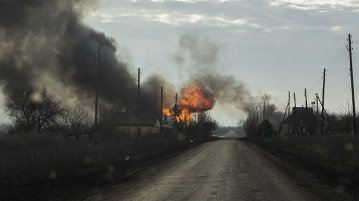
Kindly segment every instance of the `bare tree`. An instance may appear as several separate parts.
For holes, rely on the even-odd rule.
[[[89,128],[91,119],[89,113],[85,111],[82,107],[78,106],[77,107],[70,109],[67,111],[64,121],[65,119],[65,124],[68,131],[76,135],[76,139],[79,140],[79,135],[84,132]]]
[[[7,98],[5,106],[5,110],[20,128],[25,124],[26,131],[35,130],[40,133],[45,126],[49,126],[57,122],[58,118],[63,115],[66,109],[63,107],[59,101],[55,100],[54,96],[50,94],[44,89],[40,91],[33,88],[23,89],[16,90]]]
[[[14,121],[14,123],[20,127],[25,127],[26,131],[30,131],[31,130],[33,126],[32,121],[32,115],[35,109],[35,107],[31,98],[32,95],[34,90],[31,88],[27,89],[19,89],[12,91],[10,95],[7,98],[5,105],[5,112],[7,112],[12,120]]]
[[[44,89],[38,95],[34,95],[40,97],[32,97],[32,101],[36,103],[33,104],[35,105],[35,109],[32,115],[36,131],[41,132],[44,126],[49,126],[53,124],[56,124],[59,118],[60,117],[65,114],[66,108],[61,105],[60,101],[55,100],[54,96],[50,94]]]

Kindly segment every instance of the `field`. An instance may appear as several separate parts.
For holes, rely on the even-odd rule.
[[[162,139],[145,139],[141,141],[133,139],[122,139],[114,137],[102,141],[96,146],[85,141],[80,142],[46,134],[25,133],[21,134],[9,135],[0,137],[0,199],[5,200],[14,195],[19,196],[27,193],[26,191],[36,194],[37,191],[36,186],[48,189],[48,195],[56,195],[51,188],[53,185],[57,186],[72,184],[84,179],[88,180],[85,185],[104,185],[115,182],[116,180],[124,178],[128,173],[151,162],[155,161],[168,154],[186,146],[188,142],[179,140],[174,138]],[[68,189],[60,186],[61,192]],[[62,180],[66,183],[61,184]]]
[[[309,136],[287,137],[279,137],[263,139],[258,140],[258,142],[264,145],[268,146],[273,149],[281,149],[284,151],[295,154],[305,157],[309,157],[321,161],[343,166],[350,169],[356,170],[359,166],[359,137],[342,136],[338,136]]]
[[[278,137],[262,139],[256,139],[255,142],[269,150],[280,158],[311,171],[316,177],[335,189],[339,193],[349,193],[358,198],[359,196],[357,189],[359,185],[359,176],[358,172],[359,166],[359,138],[343,135],[338,135],[334,136],[318,136]]]

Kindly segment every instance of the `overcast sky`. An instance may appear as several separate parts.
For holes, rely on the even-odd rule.
[[[356,100],[359,100],[359,24],[359,0],[239,0],[235,1],[225,0],[179,0],[175,1],[155,0],[98,0],[98,5],[84,14],[84,23],[105,34],[115,39],[118,44],[118,56],[123,60],[131,64],[131,71],[135,74],[135,69],[141,67],[144,79],[153,74],[161,74],[178,87],[189,80],[190,66],[179,66],[173,61],[173,56],[179,49],[179,38],[184,34],[190,34],[208,41],[218,49],[218,61],[215,66],[216,71],[224,75],[232,75],[244,83],[255,97],[267,94],[272,96],[272,102],[276,104],[280,110],[284,110],[287,103],[287,91],[297,92],[297,105],[302,106],[304,102],[304,88],[308,89],[309,101],[314,100],[314,93],[321,93],[321,82],[323,68],[327,68],[326,106],[330,112],[345,112],[350,102],[350,89],[348,53],[346,49],[348,32],[353,35],[353,54],[356,94]],[[212,110],[212,114],[223,125],[235,125],[239,120],[244,118],[244,114],[228,105],[223,106],[219,104]],[[3,110],[0,114],[2,121],[9,121]]]
[[[155,0],[149,1],[133,0],[129,1],[107,0],[101,0],[97,9],[87,13],[85,17],[85,23],[115,39],[119,46],[119,55],[133,64],[133,67],[141,67],[145,77],[155,73],[163,74],[176,85],[187,80],[185,69],[178,67],[171,58],[178,48],[178,39],[182,34],[189,33],[208,38],[220,47],[219,60],[217,67],[221,73],[234,75],[237,79],[245,82],[248,87],[254,95],[269,94],[280,109],[284,110],[287,100],[288,91],[296,92],[298,105],[304,105],[304,88],[308,88],[309,100],[314,100],[314,94],[321,91],[322,68],[328,68],[326,103],[329,111],[343,112],[347,109],[350,98],[349,66],[348,53],[345,47],[348,33],[353,34],[354,64],[357,100],[359,96],[359,53],[359,23],[359,0],[241,0],[237,1],[215,0],[208,1],[200,0],[179,0],[175,1]],[[243,114],[233,112],[232,108],[217,106],[212,113],[223,125],[234,125]]]

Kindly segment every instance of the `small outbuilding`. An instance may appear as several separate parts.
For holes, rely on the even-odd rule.
[[[137,114],[133,112],[122,112],[117,114],[116,114],[114,118],[113,119],[113,125],[114,133],[119,134],[125,136],[123,137],[136,138],[150,136],[159,135],[160,129],[160,122],[159,118],[155,115],[149,113],[139,114],[139,119]]]

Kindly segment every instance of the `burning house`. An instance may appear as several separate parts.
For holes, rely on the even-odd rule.
[[[181,98],[177,100],[173,108],[167,107],[162,108],[162,129],[164,129],[166,134],[171,132],[167,130],[174,128],[174,124],[181,125],[184,127],[189,126],[192,120],[191,114],[199,112],[203,112],[209,110],[213,108],[215,102],[214,100],[205,89],[200,87],[196,85],[192,85],[182,89],[181,94]],[[139,115],[135,112],[117,112],[112,119],[113,130],[116,134],[123,135],[123,137],[138,138],[140,134],[141,137],[152,136],[159,136],[161,128],[161,119],[153,113],[140,113]]]
[[[206,89],[196,85],[193,85],[186,87],[182,90],[181,94],[181,98],[176,102],[174,108],[167,107],[163,108],[162,113],[163,111],[164,121],[175,122],[180,123],[188,126],[191,122],[191,115],[192,113],[208,111],[214,107],[215,101],[210,95]]]

